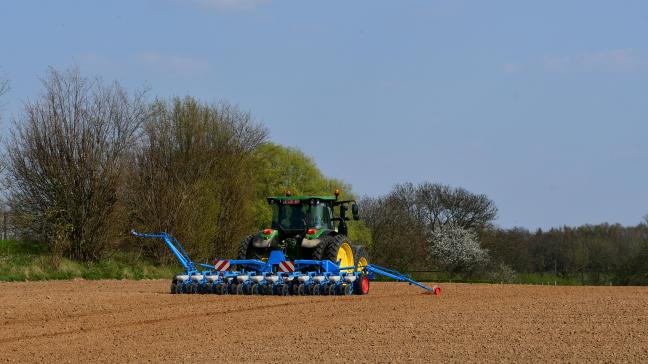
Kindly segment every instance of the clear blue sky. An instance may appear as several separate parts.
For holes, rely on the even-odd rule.
[[[0,5],[0,69],[11,81],[12,91],[2,99],[5,133],[12,116],[19,112],[23,101],[40,93],[39,78],[50,65],[62,69],[77,64],[85,74],[120,80],[128,89],[149,85],[154,96],[191,95],[207,101],[225,99],[240,105],[270,128],[272,141],[298,147],[313,158],[326,175],[348,180],[359,194],[374,195],[385,193],[397,182],[438,181],[489,195],[500,209],[498,225],[534,228],[610,221],[634,226],[648,210],[648,1],[324,1],[235,0],[27,1],[3,1]],[[324,142],[317,139],[324,133],[333,136]]]

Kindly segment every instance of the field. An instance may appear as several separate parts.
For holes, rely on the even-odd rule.
[[[76,280],[0,284],[0,360],[12,362],[37,361],[55,362],[100,361],[111,362],[134,361],[194,362],[200,360],[310,362],[412,362],[555,361],[585,362],[615,361],[648,362],[648,288],[630,287],[571,287],[469,284],[444,284],[442,297],[425,294],[416,287],[398,283],[374,283],[368,296],[338,297],[299,297],[172,295],[167,293],[168,280],[130,281],[104,280],[94,281]]]

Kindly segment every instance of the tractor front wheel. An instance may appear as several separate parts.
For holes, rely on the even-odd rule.
[[[365,247],[361,245],[353,245],[353,255],[356,263],[358,267],[358,271],[362,271],[363,268],[369,264],[369,255]]]

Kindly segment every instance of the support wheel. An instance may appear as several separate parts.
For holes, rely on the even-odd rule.
[[[343,287],[343,294],[347,296],[352,295],[353,295],[354,291],[353,286],[350,284],[344,284]]]
[[[170,288],[170,293],[172,294],[176,294],[176,290],[177,290],[176,286],[176,282],[174,281],[173,281]]]
[[[222,284],[215,284],[212,291],[214,294],[221,295],[223,294],[223,288]]]
[[[364,274],[363,274],[358,276],[358,277],[354,283],[354,293],[359,295],[363,295],[368,294],[370,286],[370,282],[368,276]]]
[[[285,284],[283,285],[282,285],[279,291],[280,293],[280,295],[287,296],[289,295],[289,286]]]
[[[244,285],[242,284],[237,284],[235,290],[235,294],[239,295],[243,295],[244,293]]]
[[[327,294],[330,295],[336,295],[337,293],[336,286],[333,284],[329,285],[327,288]]]
[[[320,295],[320,285],[318,284],[313,284],[311,290],[311,294],[314,295]]]

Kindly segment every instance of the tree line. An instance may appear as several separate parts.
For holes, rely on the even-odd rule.
[[[643,285],[648,284],[648,216],[637,226],[626,227],[616,224],[586,225],[574,228],[565,227],[533,232],[523,228],[502,229],[494,225],[497,209],[493,201],[486,196],[440,184],[425,183],[418,185],[406,183],[394,187],[392,191],[383,196],[365,199],[362,204],[373,243],[373,258],[377,263],[412,271],[424,270],[445,272],[451,279],[483,280],[501,282],[515,282],[522,275],[548,276],[582,284],[600,284]]]
[[[165,246],[156,241],[130,238],[128,232],[133,228],[144,231],[167,231],[181,240],[190,254],[196,257],[232,256],[241,238],[269,222],[270,210],[264,197],[290,190],[297,193],[330,194],[337,187],[349,190],[347,184],[324,177],[311,159],[298,150],[277,145],[267,141],[268,130],[248,113],[227,102],[209,104],[190,97],[148,100],[146,92],[127,92],[118,82],[108,83],[82,76],[78,69],[62,71],[51,69],[42,80],[43,93],[33,101],[27,102],[4,142],[3,200],[11,214],[12,229],[19,238],[48,244],[52,254],[82,261],[97,261],[117,251],[131,251],[160,262],[168,262],[171,258]]]
[[[295,194],[329,194],[338,187],[346,193],[345,198],[354,198],[350,184],[323,176],[312,159],[298,150],[269,142],[267,129],[249,113],[228,102],[206,103],[190,97],[166,99],[150,98],[146,91],[128,92],[118,83],[85,77],[76,69],[60,71],[51,68],[42,80],[42,94],[26,104],[14,122],[9,134],[2,138],[4,152],[0,162],[2,181],[2,201],[10,212],[12,229],[19,238],[46,244],[53,255],[89,262],[97,261],[124,250],[164,264],[173,260],[165,246],[151,239],[134,239],[127,234],[133,228],[144,231],[167,231],[181,240],[192,257],[205,258],[233,256],[241,238],[267,225],[272,214],[264,198],[290,190]],[[458,187],[428,182],[420,184],[401,183],[385,195],[360,198],[362,221],[350,225],[351,239],[369,247],[372,262],[404,271],[438,271],[450,278],[512,282],[524,274],[549,275],[588,284],[648,284],[648,220],[634,227],[604,224],[531,232],[523,228],[503,229],[494,225],[498,211],[494,201],[483,195]],[[8,83],[0,80],[0,95],[8,90]]]

